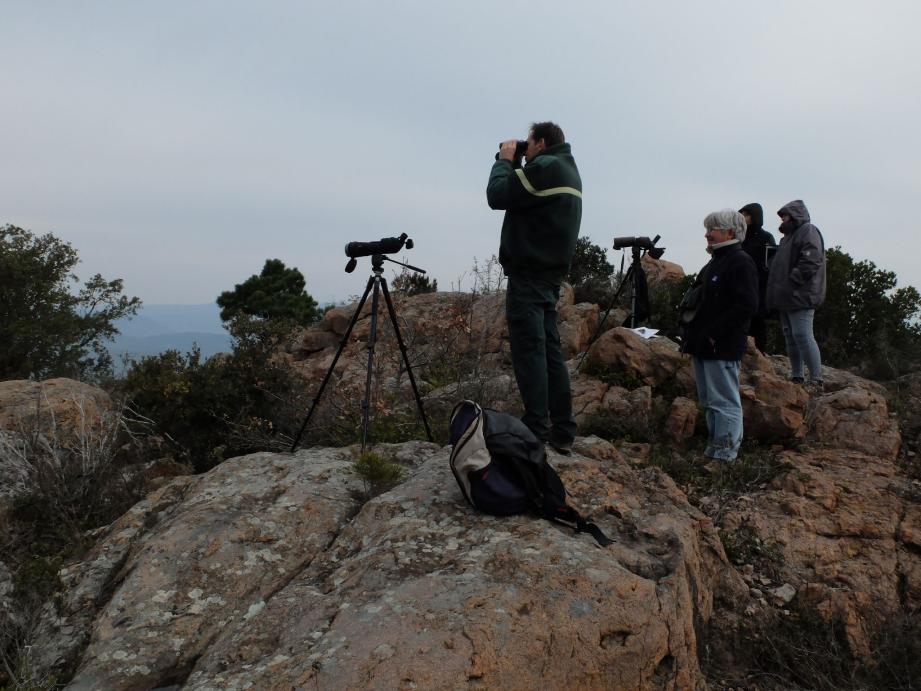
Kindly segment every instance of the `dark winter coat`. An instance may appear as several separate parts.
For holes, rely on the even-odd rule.
[[[767,247],[776,247],[776,241],[771,233],[763,229],[763,209],[759,203],[750,203],[740,209],[739,213],[747,213],[752,219],[751,223],[747,228],[745,239],[742,243],[742,248],[754,261],[758,274],[759,296],[759,308],[756,313],[759,316],[765,316],[767,312],[766,303],[766,290],[769,266],[766,255]]]
[[[582,182],[568,143],[563,143],[546,149],[522,167],[517,167],[510,161],[499,159],[493,164],[487,188],[487,200],[491,209],[506,209],[501,235],[499,259],[506,275],[540,279],[559,286],[569,271],[579,232],[582,210]]]
[[[824,302],[826,291],[826,269],[824,240],[818,228],[811,223],[808,211],[801,200],[795,200],[781,208],[777,213],[791,216],[792,221],[785,226],[781,226],[782,238],[770,267],[766,293],[767,308],[771,310],[792,311],[817,308]]]
[[[684,327],[682,351],[702,359],[741,360],[747,348],[747,336],[751,317],[759,307],[757,273],[753,260],[743,250],[739,243],[714,249],[711,260],[698,275],[694,285],[703,285],[701,302],[696,314],[689,324]]]

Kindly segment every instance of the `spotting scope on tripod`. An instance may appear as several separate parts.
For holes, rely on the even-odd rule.
[[[629,285],[631,289],[630,312],[628,319],[630,328],[635,328],[637,322],[646,319],[649,313],[648,300],[648,292],[645,275],[641,262],[642,256],[647,253],[655,259],[661,258],[666,249],[655,245],[662,236],[657,235],[652,239],[646,236],[622,236],[613,238],[613,250],[631,248],[632,260],[627,272],[623,275],[623,260],[621,266],[622,279],[594,333],[582,353],[576,368],[580,368],[590,348],[602,332],[604,324],[613,308],[617,303],[624,288]]]
[[[377,335],[377,325],[379,294],[383,293],[385,302],[422,421],[429,441],[433,440],[422,402],[410,364],[406,347],[399,329],[396,313],[383,273],[383,263],[388,261],[421,274],[427,273],[422,269],[384,256],[406,249],[412,249],[415,243],[404,233],[397,237],[383,238],[377,241],[365,242],[348,242],[345,247],[345,254],[350,258],[344,270],[350,274],[356,268],[358,258],[370,255],[372,263],[372,273],[368,280],[365,290],[354,312],[333,360],[325,375],[303,423],[291,447],[291,452],[295,451],[319,402],[362,311],[369,295],[373,290],[370,331],[367,343],[368,352],[365,391],[362,406],[362,450],[367,446],[373,361]]]

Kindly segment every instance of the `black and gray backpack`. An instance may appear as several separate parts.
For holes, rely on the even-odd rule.
[[[494,410],[483,409],[473,401],[466,400],[455,406],[450,423],[450,438],[453,449],[450,458],[451,469],[466,499],[477,510],[497,516],[505,516],[529,512],[546,519],[565,524],[579,532],[588,532],[603,547],[613,542],[595,524],[587,521],[574,509],[566,503],[566,491],[560,477],[547,461],[544,445],[517,417]]]

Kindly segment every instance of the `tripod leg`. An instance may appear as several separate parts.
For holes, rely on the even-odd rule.
[[[420,415],[424,425],[429,442],[433,441],[433,437],[425,414],[424,409],[409,360],[406,347],[399,329],[396,313],[385,279],[381,277],[381,285],[385,300],[393,327],[410,381]]]
[[[363,415],[362,430],[363,428],[362,445],[362,450],[364,450],[367,443],[369,420],[371,388],[374,352],[377,335],[377,320],[379,296],[379,281],[384,280],[376,275],[372,278],[373,284],[373,291],[370,332],[367,345],[368,353],[367,369],[365,394],[362,406]]]
[[[617,290],[611,300],[607,309],[582,353],[574,371],[578,372],[586,357],[589,350],[599,336],[604,324],[613,308],[620,296],[625,286],[632,277],[634,269],[633,265],[631,264],[620,283]]]
[[[371,276],[360,301],[340,342],[338,349],[332,362],[326,373],[317,393],[294,441],[290,451],[293,453],[296,449],[307,426],[320,400],[337,363],[346,345],[354,327],[357,322],[374,282],[374,276]]]

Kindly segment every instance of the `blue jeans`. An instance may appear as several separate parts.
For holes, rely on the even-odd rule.
[[[815,381],[823,381],[820,351],[813,334],[814,309],[779,312],[780,321],[786,345],[786,349],[791,365],[791,377],[803,379],[804,375],[804,363],[808,367],[811,379]]]
[[[704,408],[709,436],[704,454],[709,457],[728,461],[734,460],[737,456],[743,434],[743,416],[739,388],[740,361],[722,360],[704,360],[693,356],[693,360],[699,403]]]

